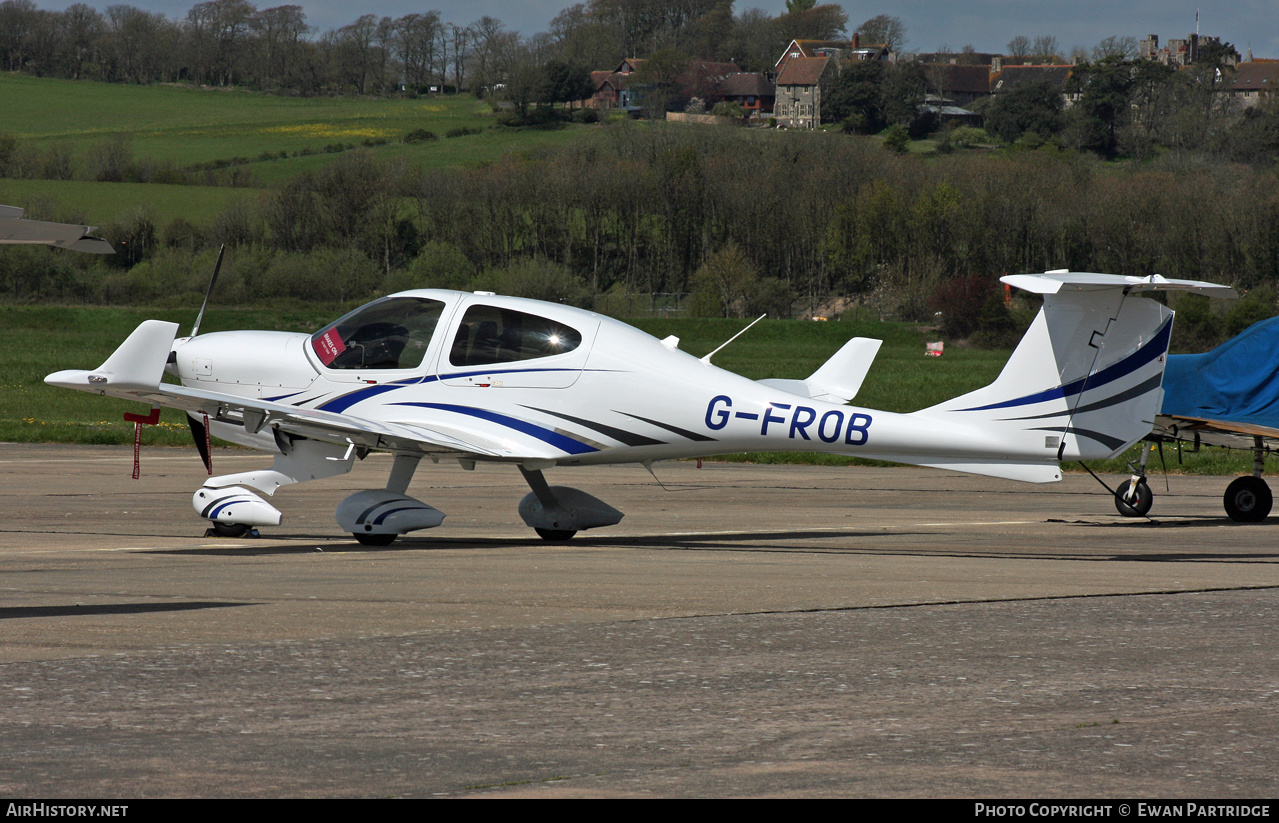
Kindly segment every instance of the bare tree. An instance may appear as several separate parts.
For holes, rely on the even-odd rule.
[[[1008,42],[1007,47],[1009,55],[1016,58],[1023,58],[1031,54],[1032,45],[1030,39],[1022,34],[1014,37]]]
[[[32,56],[33,41],[40,14],[33,0],[5,0],[0,6],[0,56],[4,70],[20,71]]]
[[[187,31],[191,48],[188,54],[196,74],[202,81],[225,86],[235,83],[243,67],[243,55],[252,18],[256,15],[256,8],[245,0],[210,0],[192,7],[187,16]]]
[[[378,19],[374,14],[366,14],[336,32],[333,57],[336,75],[343,86],[351,85],[361,94],[368,93],[376,80],[379,61],[377,39]]]
[[[1035,38],[1031,47],[1031,54],[1044,62],[1053,62],[1057,57],[1057,53],[1060,47],[1057,38],[1051,35],[1042,35]]]
[[[106,41],[100,57],[104,79],[141,83],[146,83],[164,77],[172,65],[179,32],[178,26],[159,13],[152,13],[123,4],[108,6],[106,17]]]
[[[1139,46],[1135,37],[1114,35],[1102,39],[1091,51],[1091,60],[1096,61],[1111,57],[1116,57],[1122,60],[1133,60],[1138,56]]]
[[[62,60],[64,73],[72,79],[79,79],[83,77],[86,65],[92,62],[105,28],[104,18],[98,11],[83,3],[76,3],[69,7],[58,19],[62,45]]]
[[[869,44],[885,44],[890,52],[899,52],[906,44],[906,28],[904,23],[900,18],[887,15],[878,15],[860,24],[857,30],[863,42]]]
[[[432,11],[425,14],[410,14],[400,18],[394,22],[395,35],[394,46],[398,58],[403,68],[404,80],[411,86],[422,86],[430,83],[436,62],[437,30],[441,28],[439,11]]]
[[[613,68],[625,55],[617,31],[601,23],[597,15],[591,12],[585,3],[578,3],[564,9],[551,21],[550,31],[553,47],[558,59],[566,63],[594,69]]]
[[[456,92],[460,93],[463,89],[466,70],[471,48],[471,38],[470,29],[450,23],[448,27],[451,41],[451,56],[453,64],[453,74]]]
[[[494,88],[507,80],[508,68],[521,44],[519,34],[505,30],[503,23],[495,18],[484,16],[470,26],[472,49],[471,59],[473,82],[473,90],[478,95],[490,93]]]
[[[261,87],[269,88],[287,85],[287,78],[296,73],[298,62],[302,59],[303,43],[310,29],[306,24],[302,6],[286,5],[266,9],[257,13],[251,21],[251,27],[256,37],[256,47],[258,82]]]

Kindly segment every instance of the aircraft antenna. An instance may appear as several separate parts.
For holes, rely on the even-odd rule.
[[[225,243],[220,246],[216,263],[200,310],[195,321],[190,337],[194,337],[198,335],[205,309],[218,277],[223,260],[225,249]]]
[[[768,315],[766,313],[761,315],[740,331],[717,348],[700,359],[703,363],[710,364],[712,356],[720,351],[739,337]]]

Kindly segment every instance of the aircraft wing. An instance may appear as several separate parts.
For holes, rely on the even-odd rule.
[[[432,418],[430,409],[415,409],[413,420],[397,421],[377,420],[162,383],[165,363],[178,329],[177,324],[153,320],[143,322],[103,365],[93,371],[67,370],[46,376],[46,383],[210,416],[211,420],[242,425],[252,435],[269,427],[288,434],[371,449],[406,451],[492,459],[523,460],[553,457],[553,453],[530,453],[526,447],[517,452],[507,446]]]
[[[1244,422],[1224,420],[1217,420],[1160,414],[1156,418],[1153,434],[1158,437],[1181,441],[1229,448],[1250,450],[1256,447],[1256,438],[1261,438],[1267,451],[1279,451],[1279,428]]]
[[[1154,433],[1167,438],[1232,448],[1255,449],[1257,438],[1279,442],[1279,318],[1272,318],[1255,324],[1220,346],[1206,353],[1169,356],[1163,386],[1165,394]]]
[[[9,206],[0,206],[0,244],[46,245],[97,254],[113,254],[115,249],[105,240],[91,236],[91,232],[97,227],[22,219],[23,209]]]

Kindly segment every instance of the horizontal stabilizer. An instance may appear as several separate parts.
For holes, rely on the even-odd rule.
[[[1111,289],[1122,289],[1125,294],[1152,291],[1182,291],[1198,293],[1213,297],[1235,297],[1232,287],[1201,281],[1169,279],[1157,274],[1146,277],[1124,276],[1063,270],[1053,270],[1040,274],[1028,274],[1008,275],[1000,278],[1001,282],[1036,294],[1057,294],[1067,290],[1088,291]]]
[[[918,456],[882,456],[876,455],[876,459],[881,459],[926,467],[1031,483],[1052,483],[1061,481],[1061,469],[1055,461],[1051,462],[1025,463],[1006,460],[975,460],[970,457],[945,458],[939,457],[922,459]]]
[[[757,382],[770,387],[808,398],[837,403],[846,403],[856,396],[882,343],[876,339],[856,337],[849,341],[834,355],[805,380],[764,379]]]

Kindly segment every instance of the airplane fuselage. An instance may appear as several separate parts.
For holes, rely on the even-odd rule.
[[[974,426],[939,421],[925,428],[908,416],[801,397],[723,370],[617,320],[572,308],[537,303],[540,314],[581,334],[581,343],[570,352],[518,361],[469,366],[455,364],[452,356],[467,309],[473,305],[525,307],[528,301],[452,292],[416,292],[447,302],[422,361],[413,368],[329,368],[314,344],[315,336],[274,332],[230,332],[209,334],[176,343],[175,369],[184,386],[282,404],[407,425],[422,425],[477,437],[518,455],[534,454],[563,466],[659,460],[757,451],[819,451],[869,457],[927,454],[961,457],[999,452],[1011,461],[1055,464],[1056,451],[1033,439],[1020,451]],[[235,422],[212,421],[215,436],[250,447],[275,450],[270,432],[251,433]]]

